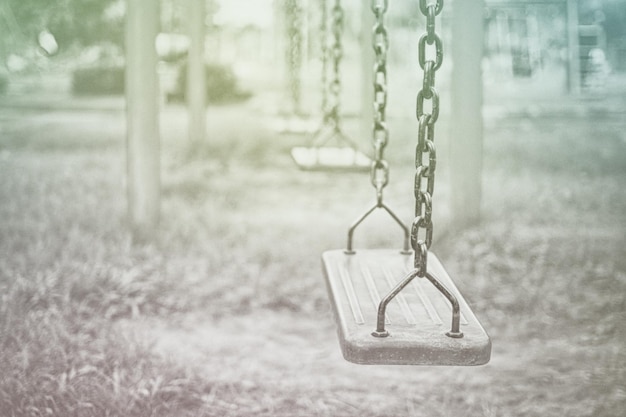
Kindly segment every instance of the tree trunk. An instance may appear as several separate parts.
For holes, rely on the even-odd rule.
[[[189,139],[192,144],[198,144],[204,141],[206,134],[206,75],[204,57],[205,23],[206,12],[204,0],[188,0],[188,18],[190,45],[188,55],[186,96],[189,114]]]
[[[129,219],[133,241],[139,242],[151,239],[159,222],[160,206],[160,145],[158,123],[158,83],[156,70],[157,58],[155,47],[155,40],[159,23],[159,0],[127,0],[126,35],[126,100],[127,122],[127,182]]]

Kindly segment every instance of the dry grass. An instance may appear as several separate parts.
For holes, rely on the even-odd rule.
[[[491,364],[477,369],[357,366],[342,361],[321,277],[319,255],[323,250],[344,246],[346,225],[374,199],[366,176],[296,172],[287,155],[292,139],[274,136],[246,107],[226,107],[209,112],[210,142],[195,149],[186,149],[181,109],[169,108],[164,113],[162,224],[157,241],[147,246],[132,246],[125,226],[123,112],[3,111],[0,118],[0,416],[343,416],[452,416],[619,416],[626,407],[626,262],[624,258],[626,151],[622,112],[598,121],[598,114],[505,118],[488,124],[485,146],[484,222],[457,234],[445,233],[445,213],[438,222],[436,251],[492,336],[494,346]],[[407,220],[410,216],[410,165],[405,165],[414,125],[399,120],[389,154],[395,170],[387,196]],[[400,236],[383,233],[389,225],[381,218],[356,237],[360,245],[398,245]],[[448,191],[444,171],[437,184],[437,207],[444,209]]]

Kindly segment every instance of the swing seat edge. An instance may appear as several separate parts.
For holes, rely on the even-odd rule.
[[[337,327],[337,333],[343,356],[347,361],[359,364],[384,365],[475,366],[488,363],[491,355],[491,339],[435,256],[429,252],[429,266],[440,281],[458,298],[462,314],[461,329],[465,336],[461,338],[451,338],[445,335],[450,326],[451,310],[449,305],[426,279],[412,283],[389,304],[386,327],[390,332],[390,337],[380,338],[370,335],[376,326],[376,314],[379,301],[396,282],[403,278],[406,269],[411,267],[412,257],[398,251],[383,249],[357,250],[352,256],[341,250],[326,251],[321,255],[326,285]]]

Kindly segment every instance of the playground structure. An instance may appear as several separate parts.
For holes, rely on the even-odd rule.
[[[422,0],[418,6],[426,19],[426,34],[419,40],[418,61],[424,73],[423,86],[417,95],[418,141],[415,164],[417,169],[415,181],[416,215],[410,233],[412,253],[406,244],[399,255],[375,251],[356,254],[351,245],[353,231],[374,209],[383,208],[403,229],[407,240],[409,231],[383,200],[383,190],[389,180],[389,167],[384,158],[384,150],[390,137],[386,122],[389,34],[383,20],[389,4],[385,1],[371,4],[376,20],[373,27],[374,72],[371,79],[373,87],[373,141],[374,157],[371,163],[371,181],[376,189],[376,205],[357,220],[350,229],[347,250],[324,254],[323,258],[331,302],[336,313],[341,344],[346,359],[361,363],[473,365],[488,362],[490,353],[489,338],[436,257],[428,252],[432,241],[432,198],[436,160],[434,144],[434,127],[439,114],[439,95],[435,88],[435,72],[443,63],[443,40],[435,31],[436,22],[443,9],[443,1],[429,2]],[[451,136],[455,139],[451,148],[452,228],[460,228],[480,218],[481,173],[482,165],[482,112],[483,4],[454,3],[450,21],[452,42],[451,103]],[[358,146],[344,135],[340,126],[342,36],[344,12],[340,1],[336,0],[332,8],[332,41],[329,54],[326,41],[327,5],[322,1],[320,30],[322,89],[322,127],[313,138],[313,149],[293,148],[292,155],[298,165],[303,169],[367,167],[368,163],[357,163]],[[503,40],[497,35],[496,53],[511,57],[511,74],[516,77],[530,77],[543,60],[536,13],[528,13],[528,5],[515,2],[491,2],[490,7],[521,9],[523,13],[499,12],[495,15],[495,32],[512,34]],[[426,277],[452,306],[452,325],[442,341],[432,332],[414,337],[408,329],[394,330],[394,337],[388,339],[386,307],[391,300],[398,296],[406,322],[421,331],[430,325],[442,322],[424,288],[415,287],[428,319],[426,324],[414,318],[402,292],[414,279]],[[141,235],[148,228],[145,224],[159,221],[154,209],[158,192],[143,196],[145,202],[139,203],[140,188],[132,185],[149,180],[153,184],[145,190],[158,190],[158,176],[142,167],[155,166],[151,162],[138,163],[149,153],[129,152],[129,171],[131,222]],[[287,15],[287,82],[292,102],[292,111],[296,116],[301,112],[302,30],[302,4],[296,0],[288,0],[284,4]],[[203,87],[201,54],[203,37],[201,19],[190,19],[189,95],[193,94],[194,81]],[[351,163],[320,160],[321,148],[333,137],[345,142],[353,152]],[[569,91],[577,91],[580,52],[570,26],[567,37],[569,54],[568,85]],[[204,134],[204,100],[190,100],[190,135],[200,139]],[[365,325],[367,321],[358,298],[368,294],[375,305],[379,303],[376,330],[370,335]],[[540,1],[542,7],[564,7],[568,22],[572,21],[572,1]],[[414,253],[414,270],[406,272],[406,255]],[[327,56],[332,59],[331,81],[326,81]],[[130,128],[129,151],[141,140],[134,138]],[[141,114],[129,106],[129,121]],[[379,296],[379,288],[392,287],[386,297]],[[136,102],[132,95],[143,96],[129,88],[128,102]],[[370,55],[362,52],[362,67],[366,67]],[[129,10],[129,33],[132,38],[133,16]],[[462,341],[464,333],[459,326],[462,319],[468,336]],[[202,15],[202,9],[192,9],[191,15]],[[362,33],[367,33],[367,19],[363,19]],[[398,272],[406,277],[400,281],[393,281]],[[136,70],[129,59],[128,74]],[[141,215],[136,207],[151,208]],[[360,291],[353,288],[361,281],[365,283]],[[330,130],[330,137],[322,137],[327,126]],[[366,96],[361,90],[361,103],[367,103]],[[374,273],[375,265],[384,265]],[[322,136],[321,145],[314,143]]]
[[[207,133],[197,146],[187,138],[187,108],[177,102],[160,108],[161,220],[153,243],[131,245],[126,221],[124,141],[126,126],[123,99],[70,97],[62,106],[30,107],[34,96],[2,97],[1,201],[4,260],[2,264],[4,351],[1,408],[10,414],[78,415],[77,406],[89,415],[120,409],[119,415],[356,415],[374,417],[389,415],[622,415],[624,395],[624,239],[619,226],[624,224],[624,89],[612,88],[601,96],[553,96],[511,101],[485,100],[485,135],[481,221],[452,229],[449,204],[456,196],[450,188],[446,135],[452,109],[450,75],[454,13],[447,1],[436,27],[445,45],[443,64],[435,79],[441,102],[436,130],[437,172],[433,210],[433,249],[493,339],[491,363],[478,367],[355,366],[342,360],[317,255],[330,248],[341,248],[341,257],[353,260],[350,278],[362,277],[354,292],[368,303],[366,342],[393,342],[424,291],[434,307],[427,315],[441,319],[423,341],[441,340],[450,346],[469,341],[467,308],[459,301],[461,339],[446,336],[453,326],[451,304],[428,279],[415,278],[388,304],[383,325],[388,338],[375,338],[377,314],[374,302],[414,267],[412,254],[402,255],[401,229],[370,218],[354,234],[354,255],[345,255],[345,230],[364,204],[378,205],[368,175],[297,171],[288,154],[294,139],[275,135],[265,115],[274,114],[266,96],[233,105],[208,106]],[[423,21],[411,24],[411,37],[397,39],[403,23],[390,16],[385,25],[392,36],[389,57],[389,145],[384,152],[392,173],[382,201],[400,212],[404,225],[413,221],[413,150],[419,129],[415,119],[415,93],[423,81],[416,47]],[[398,81],[398,45],[413,52],[412,76],[417,82],[400,95],[393,88]],[[368,99],[367,136],[354,135],[359,141],[372,142],[372,79],[363,88]],[[392,272],[373,297],[367,281],[378,268]],[[318,74],[315,66],[308,67],[314,89],[302,88],[317,111]],[[401,267],[373,254],[377,247],[391,248],[388,255],[407,260]],[[432,256],[427,266],[438,279],[446,274]],[[361,49],[348,39],[348,55],[355,62]],[[519,84],[534,82],[539,70],[515,79]],[[344,126],[355,133],[356,119],[348,112]],[[458,132],[449,140],[458,147],[466,132]],[[417,338],[418,332],[407,324],[407,333]],[[494,106],[507,106],[494,115]],[[427,359],[441,364],[442,356]],[[364,66],[371,77],[373,65]]]
[[[373,63],[373,54],[370,49],[359,45],[357,40],[367,37],[371,20],[363,11],[368,7],[350,2],[343,4],[342,25],[333,36],[335,46],[325,44],[323,32],[328,26],[318,26],[324,19],[320,16],[326,8],[311,0],[273,1],[271,13],[277,25],[273,28],[248,26],[237,31],[224,29],[212,33],[205,42],[200,22],[188,21],[197,30],[188,37],[196,40],[189,57],[197,62],[189,66],[189,85],[200,86],[203,80],[199,64],[217,47],[214,59],[237,66],[238,74],[284,92],[276,97],[277,108],[299,117],[312,112],[312,103],[320,103],[322,124],[313,136],[308,147],[294,148],[294,158],[306,169],[316,169],[325,165],[340,167],[351,166],[367,170],[368,157],[359,151],[345,152],[359,147],[360,140],[350,139],[347,147],[339,152],[327,149],[315,151],[329,139],[348,140],[340,126],[339,101],[345,113],[358,113],[363,121],[358,136],[368,135],[371,112],[367,90],[372,83],[369,69]],[[607,41],[599,24],[579,24],[577,2],[570,0],[547,0],[524,2],[504,0],[485,1],[486,18],[464,31],[464,23],[455,21],[453,9],[461,7],[453,1],[441,16],[442,36],[452,47],[451,61],[467,63],[470,55],[476,64],[453,65],[444,70],[443,83],[451,81],[453,132],[467,132],[466,127],[477,121],[482,101],[482,86],[484,82],[488,90],[499,95],[511,94],[511,87],[528,95],[555,94],[578,94],[586,88],[602,86],[605,75],[610,69],[605,52]],[[206,134],[201,88],[190,88],[190,137],[192,142],[202,141]],[[456,188],[468,190],[460,199],[467,202],[480,195],[478,186],[467,187],[480,181],[480,155],[473,155],[471,166],[458,169],[474,179]],[[406,16],[391,14],[391,24],[394,28],[390,36],[404,36],[407,30]],[[475,49],[471,54],[462,52],[456,58],[453,50],[469,36],[468,47],[484,42],[485,48]],[[466,123],[461,121],[465,113],[461,111],[459,90],[475,100],[462,104],[465,108],[477,109],[477,114],[469,115]],[[467,219],[477,218],[477,203],[468,204],[471,209],[459,210],[460,204],[452,203],[453,211],[458,217],[469,211]],[[341,68],[333,62],[333,78],[329,79],[324,67],[333,54],[338,61],[345,55]],[[402,54],[403,46],[392,51],[391,61],[404,60],[404,66],[415,63]],[[452,150],[453,166],[461,166],[466,163],[464,158],[455,159],[454,153],[464,145],[460,144]],[[322,84],[327,83],[330,89],[316,87],[313,75],[317,72],[322,75]],[[130,64],[126,70],[148,75],[150,69],[141,64],[141,68],[133,69]],[[480,140],[480,125],[470,130],[473,143]],[[479,65],[485,72],[468,75]],[[458,153],[470,152],[477,146],[469,146]],[[329,162],[320,164],[319,155],[324,155]],[[133,27],[142,23],[129,23],[128,37]],[[155,200],[145,206],[156,207],[159,203]],[[143,214],[147,218],[159,218],[154,214]],[[145,7],[157,6],[146,0]],[[136,18],[145,21],[149,14]],[[329,98],[333,99],[333,106],[329,106]],[[195,17],[204,13],[196,10]],[[188,5],[196,7],[193,0]]]
[[[436,258],[428,252],[432,241],[432,196],[434,189],[436,154],[434,144],[435,126],[439,113],[439,94],[435,88],[435,73],[443,64],[443,41],[435,29],[437,17],[443,9],[443,0],[434,2],[420,1],[419,9],[426,18],[426,33],[419,39],[418,62],[424,73],[423,86],[417,95],[416,113],[419,123],[415,181],[416,215],[410,232],[415,268],[384,299],[372,300],[380,303],[374,336],[379,340],[364,342],[360,334],[353,339],[346,327],[345,303],[338,294],[342,282],[358,327],[357,334],[366,328],[356,311],[361,309],[355,305],[353,291],[342,271],[373,271],[364,260],[382,257],[379,263],[396,271],[404,269],[408,250],[406,241],[401,258],[377,252],[358,255],[361,267],[352,268],[343,264],[353,264],[352,232],[375,208],[384,208],[405,230],[405,240],[410,233],[383,201],[383,190],[389,181],[389,167],[384,158],[384,150],[390,137],[386,122],[387,88],[387,52],[390,42],[384,20],[389,4],[388,0],[371,4],[375,17],[372,43],[375,54],[373,77],[373,136],[374,160],[371,164],[371,182],[376,190],[376,205],[358,220],[350,230],[346,258],[335,258],[332,253],[324,256],[325,268],[331,300],[335,307],[345,358],[364,363],[474,365],[488,362],[490,347],[489,338]],[[147,230],[158,222],[158,146],[156,130],[156,81],[154,49],[148,46],[155,38],[155,32],[156,8],[142,15],[130,6],[127,20],[128,50],[127,81],[129,170],[129,205],[132,229],[136,239],[143,240],[148,236]],[[480,119],[482,97],[480,72],[460,69],[480,67],[482,44],[481,4],[459,4],[455,5],[454,34],[459,35],[452,56],[455,70],[452,75],[452,118],[464,134],[458,145],[462,153],[452,153],[452,165],[463,169],[453,178],[453,193],[459,194],[463,206],[455,218],[459,225],[480,216],[480,179],[481,159],[482,123]],[[454,343],[439,339],[432,331],[403,339],[406,330],[395,330],[391,338],[385,328],[387,304],[416,277],[426,277],[452,305],[452,327],[445,335],[451,339],[462,339],[464,334],[460,327],[462,305],[467,337]],[[204,99],[203,59],[198,59],[203,49],[202,18],[202,10],[193,0],[190,4],[190,45],[188,62],[190,135],[195,142],[204,135]],[[343,12],[340,1],[336,0],[332,9],[333,41],[331,52],[333,75],[328,87],[332,100],[328,110],[324,108],[324,122],[331,125],[333,135],[348,142],[356,154],[356,147],[341,131],[339,123],[341,39]],[[287,57],[289,71],[289,88],[292,93],[294,112],[299,110],[299,76],[300,40],[299,27],[297,23],[288,33],[290,42]],[[290,0],[284,6],[294,15],[299,15],[299,2]],[[431,318],[437,324],[430,299],[422,297],[422,302]],[[421,333],[425,327],[411,318],[410,313],[406,321]],[[366,278],[372,297],[376,292],[376,285]],[[147,116],[144,109],[132,106],[149,103]],[[381,277],[391,283],[387,270],[383,270]],[[149,78],[145,76],[145,68],[152,68]],[[300,19],[292,15],[293,22],[300,23]],[[326,16],[326,6],[324,2],[322,16]],[[359,165],[355,156],[352,166]],[[139,18],[152,15],[152,20]],[[203,89],[195,89],[196,81]]]
[[[460,184],[456,187],[463,201],[464,209],[458,212],[459,218],[458,223],[462,223],[461,217],[478,218],[479,194],[479,179],[480,155],[476,154],[471,158],[458,156],[462,161],[453,161],[453,167],[457,162],[465,169],[463,177],[468,178],[468,172],[474,171],[478,173],[469,175],[475,185],[468,187],[468,183]],[[370,128],[367,115],[371,114],[369,99],[366,99],[369,89],[371,75],[366,75],[366,69],[370,67],[371,58],[372,54],[363,50],[361,56],[361,79],[358,94],[361,97],[357,100],[359,113],[363,115],[363,131],[369,131]],[[470,48],[474,55],[469,57],[460,56],[455,58],[455,50],[462,54],[463,48],[455,48],[453,43],[452,56],[452,61],[463,61],[469,65],[463,65],[463,68],[479,66],[482,34],[482,26],[480,22],[475,23],[465,32],[469,34],[468,43],[479,46],[478,50]],[[141,204],[136,204],[132,206],[143,207],[144,212],[140,214],[131,209],[131,224],[149,224],[155,227],[158,217],[154,212],[158,212],[158,193],[153,192],[150,197],[144,196],[147,200]],[[481,104],[481,94],[471,94],[469,106],[465,103],[454,105],[456,98],[452,98],[453,108],[465,107],[464,113],[469,125],[476,125],[479,118]],[[146,84],[150,79],[150,75],[153,71],[152,65],[134,64],[134,60],[130,59],[127,68],[128,79],[135,79]],[[477,73],[454,71],[452,79],[473,91],[482,85]],[[154,27],[155,23],[145,22],[152,15],[147,13],[134,17],[130,12],[127,21],[129,39],[135,36],[139,38],[138,32],[131,30],[135,27],[142,25],[149,27]],[[158,189],[158,175],[144,173],[142,179],[136,178],[129,178],[129,184],[141,183],[146,182],[142,189]],[[156,162],[138,162],[145,158],[156,158],[148,153],[129,153],[129,166],[155,166]],[[142,111],[132,111],[129,106],[129,121],[137,118],[137,123],[143,123],[154,125],[156,119]],[[189,85],[201,85],[201,71],[196,70],[202,60],[192,60],[196,63],[189,66]],[[198,121],[203,117],[199,116],[204,110],[200,103],[189,104],[190,120]],[[206,134],[200,122],[190,123],[190,136],[198,138]],[[146,100],[151,102],[155,99],[153,95],[135,95],[129,88],[127,100],[132,103],[138,100]],[[473,131],[453,109],[452,117],[457,121],[456,126],[464,131]],[[151,41],[144,36],[139,41],[143,42],[140,54],[154,54],[154,49],[147,46]],[[362,19],[360,33],[366,34],[370,32],[369,19]],[[129,191],[132,201],[139,199],[140,190],[132,191],[132,186]],[[465,135],[468,141],[480,141],[480,134],[474,135]],[[459,25],[451,26],[455,30],[463,30],[462,26],[469,26],[459,18]],[[150,8],[157,8],[153,2],[144,0],[144,6]],[[296,85],[302,84],[292,80],[288,90],[293,92]],[[139,171],[129,168],[129,176],[140,176]],[[463,36],[458,38],[457,44],[461,45],[467,39]],[[353,3],[350,9],[353,13],[360,10]],[[360,6],[361,11],[370,8],[366,5]],[[193,37],[200,39],[197,30]],[[198,26],[202,23],[198,19],[194,25]],[[156,135],[149,135],[152,142]],[[480,126],[477,126],[476,133],[480,132]],[[471,144],[470,149],[479,148]],[[459,142],[459,150],[464,146]],[[200,51],[205,49],[199,48],[193,50]],[[194,2],[190,0],[189,4],[193,6]],[[129,141],[141,139],[133,139],[129,137]],[[305,54],[295,54],[301,57]],[[190,25],[195,21],[189,20]],[[142,229],[150,227],[141,226]],[[142,5],[142,0],[137,2]],[[479,4],[476,9],[481,9]],[[300,75],[294,73],[294,77]],[[467,109],[473,109],[469,113]],[[366,16],[363,12],[361,16]],[[307,46],[303,46],[304,51]],[[155,106],[153,111],[157,111]]]

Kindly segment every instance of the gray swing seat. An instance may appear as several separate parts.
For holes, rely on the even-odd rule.
[[[451,304],[435,286],[426,278],[415,277],[388,305],[385,316],[385,326],[389,334],[387,337],[376,337],[372,334],[376,327],[380,300],[393,289],[396,284],[412,270],[412,254],[396,250],[370,249],[356,251],[334,250],[324,252],[322,256],[324,272],[331,305],[334,311],[340,344],[344,358],[348,361],[360,364],[401,365],[481,365],[489,362],[491,350],[490,338],[435,255],[428,252],[428,272],[456,298],[460,308],[460,328],[463,337],[450,337],[446,333],[450,328],[449,319],[452,313]]]
[[[369,157],[357,149],[350,147],[336,147],[324,146],[322,147],[295,147],[291,149],[291,156],[298,167],[303,170],[310,171],[369,171],[372,162]]]
[[[300,169],[308,171],[369,171],[371,168],[372,160],[366,154],[359,150],[357,143],[347,136],[339,126],[336,117],[325,117],[321,127],[312,135],[309,146],[300,146],[291,148],[291,155],[293,160]]]

